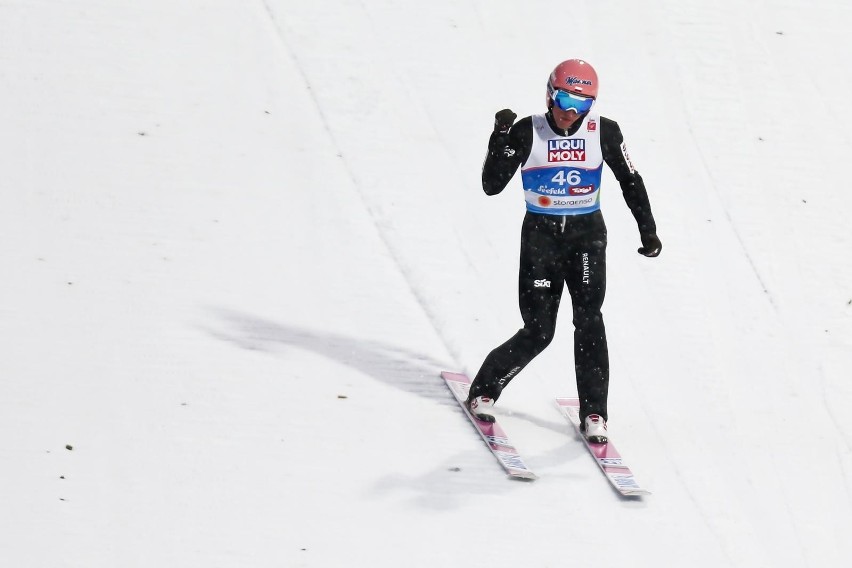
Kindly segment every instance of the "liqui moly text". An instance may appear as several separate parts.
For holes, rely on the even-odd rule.
[[[582,161],[586,159],[585,139],[552,139],[548,141],[548,163],[559,162]]]

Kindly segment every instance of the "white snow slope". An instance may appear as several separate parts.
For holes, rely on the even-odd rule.
[[[0,340],[0,565],[11,567],[268,567],[847,566],[852,559],[852,248],[849,179],[852,5],[842,0],[485,1],[105,0],[8,0],[0,4]],[[636,255],[639,234],[611,174],[605,173],[603,205],[609,229],[609,287],[604,308],[611,352],[610,431],[652,497],[620,499],[554,406],[552,397],[574,395],[571,312],[564,306],[555,342],[503,392],[500,419],[540,480],[530,483],[508,481],[439,378],[442,369],[475,373],[487,352],[517,331],[516,270],[523,202],[518,179],[497,198],[483,195],[478,176],[495,111],[508,106],[522,116],[543,110],[546,77],[555,64],[572,56],[592,61],[602,78],[597,111],[620,122],[634,161],[646,180],[664,249],[657,260]]]

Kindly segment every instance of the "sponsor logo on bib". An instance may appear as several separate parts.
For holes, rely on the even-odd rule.
[[[585,195],[594,191],[594,185],[588,185],[586,186],[580,186],[570,187],[570,195]]]
[[[556,162],[581,161],[585,160],[586,156],[585,143],[585,139],[552,139],[548,141],[548,162],[552,163]]]

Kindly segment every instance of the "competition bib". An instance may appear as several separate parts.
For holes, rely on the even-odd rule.
[[[551,129],[544,115],[532,115],[533,142],[529,157],[521,170],[527,211],[556,215],[578,215],[591,213],[600,209],[599,196],[603,162],[600,140],[600,124],[598,115],[589,113],[584,119],[578,131],[573,136],[560,136]]]

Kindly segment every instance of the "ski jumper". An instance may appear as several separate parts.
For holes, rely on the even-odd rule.
[[[657,232],[643,180],[631,165],[618,123],[593,113],[585,115],[567,131],[560,131],[549,114],[521,118],[508,134],[492,133],[482,175],[483,190],[489,195],[501,193],[520,165],[527,211],[522,225],[519,276],[519,305],[524,325],[515,335],[489,353],[473,381],[469,397],[487,396],[496,400],[512,379],[552,341],[563,290],[567,286],[571,298],[573,315],[575,376],[581,407],[581,422],[590,414],[600,414],[606,421],[609,378],[609,363],[605,328],[601,310],[605,295],[607,231],[600,208],[601,175],[604,162],[613,171],[642,234]]]

